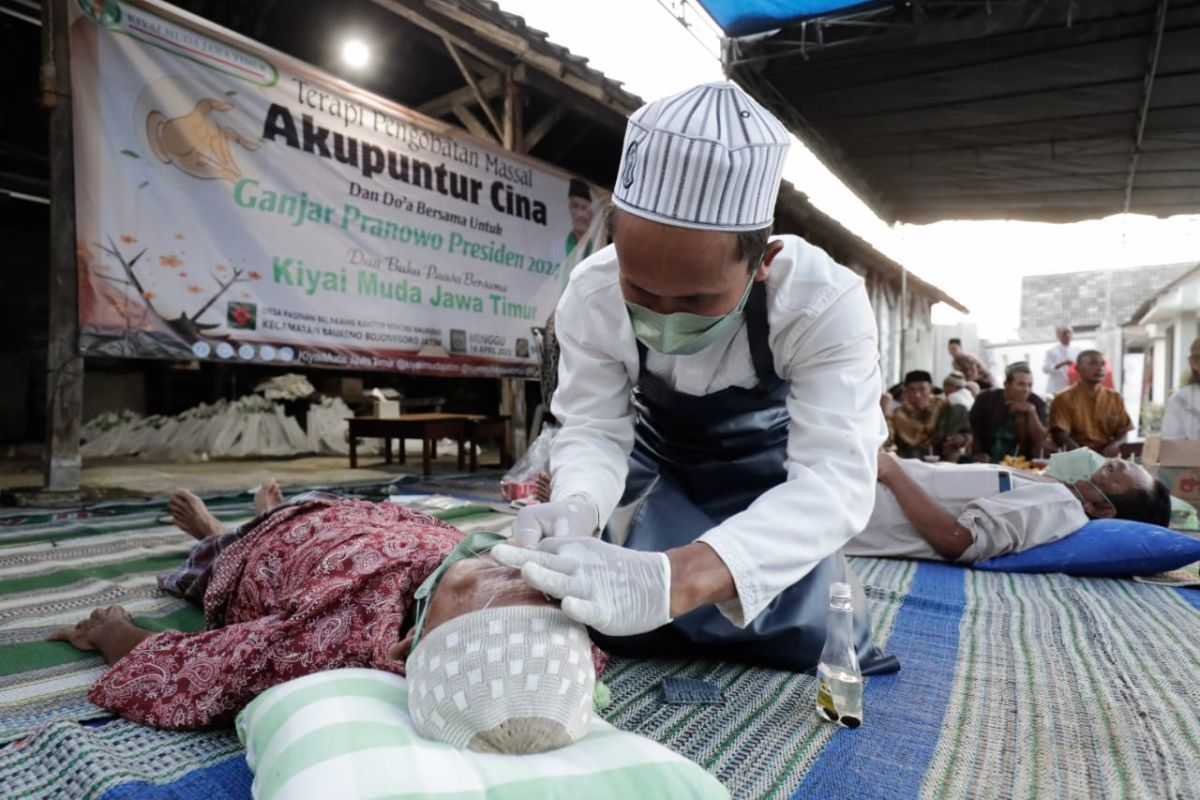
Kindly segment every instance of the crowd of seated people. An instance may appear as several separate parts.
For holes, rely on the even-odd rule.
[[[1022,463],[1085,447],[1110,458],[1119,454],[1133,426],[1120,393],[1106,385],[1109,381],[1104,355],[1096,350],[1080,351],[1069,369],[1074,380],[1048,399],[1033,392],[1033,369],[1023,360],[1006,366],[1002,385],[991,388],[992,374],[976,357],[965,352],[957,340],[951,340],[955,369],[945,376],[937,389],[929,371],[915,370],[906,373],[903,383],[893,387],[881,399],[881,407],[888,423],[889,437],[884,449],[904,459],[961,463],[1000,463],[1019,459]],[[1169,400],[1163,435],[1177,438],[1191,430],[1200,439],[1200,338],[1193,346],[1192,360],[1195,371],[1191,382]],[[1058,351],[1069,351],[1067,344],[1059,344],[1046,358],[1052,370],[1062,369]],[[1060,329],[1060,338],[1070,342],[1069,328]]]

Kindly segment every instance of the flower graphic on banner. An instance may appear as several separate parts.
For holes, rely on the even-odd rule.
[[[241,268],[230,269],[226,267],[220,272],[215,268],[209,273],[217,288],[194,312],[181,311],[175,318],[166,317],[155,304],[159,294],[145,287],[136,267],[148,251],[144,248],[131,257],[127,257],[110,237],[107,247],[96,244],[102,252],[115,259],[120,265],[123,277],[107,274],[110,270],[106,264],[93,264],[89,271],[105,281],[125,287],[124,299],[118,302],[110,298],[109,303],[119,317],[126,321],[127,326],[143,326],[152,316],[186,340],[193,342],[206,336],[207,332],[221,327],[219,322],[206,323],[199,320],[236,284],[260,279],[261,275],[256,272],[248,274]],[[177,267],[183,263],[176,255],[159,256],[159,263],[164,266]],[[185,290],[188,295],[200,295],[206,290],[198,283],[189,283]],[[187,277],[187,272],[176,272],[181,279]]]
[[[227,112],[235,107],[232,102],[211,98],[203,98],[185,115],[168,119],[161,111],[153,110],[147,115],[146,126],[147,138],[154,153],[161,162],[173,165],[190,176],[203,180],[221,180],[236,181],[242,174],[234,159],[230,146],[231,141],[250,151],[259,150],[260,144],[229,126],[220,124],[211,118],[212,112]]]

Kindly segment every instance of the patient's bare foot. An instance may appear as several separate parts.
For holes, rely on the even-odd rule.
[[[283,503],[284,499],[282,491],[274,479],[267,479],[258,487],[254,497],[254,507],[256,515],[261,515]]]
[[[186,489],[177,489],[172,493],[168,505],[174,524],[182,530],[198,540],[223,533],[227,529],[208,510],[203,501],[192,492]]]

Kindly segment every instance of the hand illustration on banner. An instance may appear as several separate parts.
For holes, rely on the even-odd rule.
[[[229,145],[233,141],[250,151],[258,150],[261,145],[228,126],[218,124],[209,117],[213,111],[226,112],[235,108],[232,102],[209,98],[203,98],[197,102],[190,113],[169,120],[161,111],[151,111],[147,117],[147,139],[156,156],[164,163],[172,164],[193,177],[206,180],[219,179],[236,181],[242,174],[233,158]]]

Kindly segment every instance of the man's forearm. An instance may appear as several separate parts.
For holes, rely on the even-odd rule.
[[[939,554],[951,561],[956,560],[973,542],[973,537],[966,528],[958,524],[957,520],[947,512],[910,477],[901,468],[889,471],[882,481],[892,492],[908,520]]]
[[[1078,449],[1079,445],[1070,437],[1066,431],[1059,428],[1052,428],[1050,434],[1055,443],[1061,448],[1068,450]]]
[[[972,436],[972,450],[973,456],[977,458],[981,456],[990,456],[989,451],[985,448],[982,436],[973,431]]]
[[[713,548],[702,542],[694,542],[685,546],[671,549],[666,553],[671,565],[670,612],[672,619],[701,606],[731,600],[737,596],[736,584],[727,566]]]
[[[1025,416],[1025,429],[1024,433],[1025,443],[1031,454],[1036,455],[1035,450],[1041,447],[1045,440],[1047,433],[1046,429],[1041,423],[1035,408]]]
[[[1109,450],[1113,448],[1119,448],[1126,440],[1129,431],[1127,430],[1121,432],[1113,437],[1104,445],[1103,450]]]

